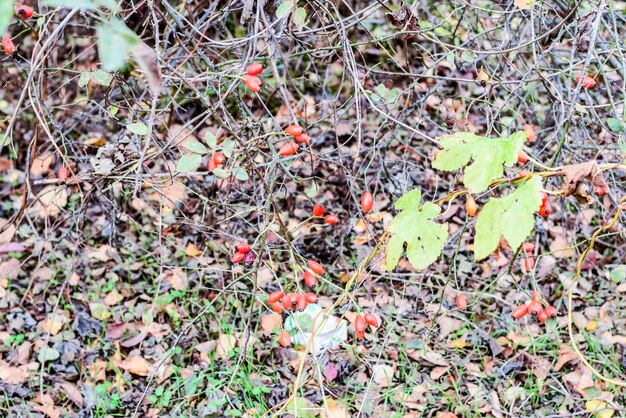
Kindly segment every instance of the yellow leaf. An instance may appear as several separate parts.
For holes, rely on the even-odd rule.
[[[202,254],[202,250],[198,249],[196,245],[192,243],[189,243],[186,248],[185,251],[186,255],[190,257],[196,257]]]
[[[514,4],[521,10],[525,10],[530,9],[533,2],[530,0],[514,0]]]
[[[598,324],[597,321],[593,320],[591,321],[590,321],[586,324],[585,329],[590,332],[595,330],[598,328]]]
[[[328,399],[326,403],[327,408],[322,408],[322,412],[321,414],[322,418],[346,418],[350,417],[350,415],[343,406],[343,405],[333,399]]]
[[[595,400],[590,400],[585,403],[585,410],[591,412],[596,412],[596,418],[610,418],[615,414],[615,410],[608,408],[608,404],[604,401],[597,399],[593,399]]]
[[[462,338],[458,338],[458,339],[451,341],[449,345],[451,349],[452,348],[457,348],[461,349],[464,348],[468,346],[468,343]]]

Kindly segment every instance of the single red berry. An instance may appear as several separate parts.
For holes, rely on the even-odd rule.
[[[244,242],[239,244],[236,247],[237,252],[244,254],[250,253],[251,249],[250,245]]]
[[[290,347],[292,343],[291,338],[289,334],[286,330],[281,330],[278,341],[280,345],[286,348]]]
[[[366,323],[365,320],[362,315],[357,315],[354,322],[355,330],[356,337],[360,339],[364,337],[366,327]]]
[[[543,312],[543,309],[541,303],[537,301],[532,301],[528,306],[528,313],[529,313],[535,317],[537,316],[539,312]]]
[[[556,318],[558,314],[558,311],[552,306],[550,305],[546,307],[544,311],[548,318]]]
[[[597,185],[594,188],[595,193],[600,196],[601,196],[605,195],[607,190],[603,186]]]
[[[280,314],[283,310],[283,307],[281,303],[279,302],[272,302],[274,303],[270,303],[270,305],[273,311]]]
[[[548,202],[540,207],[539,214],[543,217],[549,217],[553,212],[553,210],[550,204]]]
[[[282,298],[282,303],[285,310],[291,310],[293,306],[293,303],[291,294],[285,294]]]
[[[15,11],[17,16],[22,19],[27,19],[33,16],[34,11],[33,8],[25,5],[24,5],[17,7]]]
[[[320,205],[321,204],[316,203],[313,208],[313,214],[315,217],[319,217],[323,216],[324,212],[324,206]]]
[[[237,252],[231,258],[231,262],[235,264],[239,263],[243,261],[245,257],[245,254]]]
[[[219,167],[219,164],[216,163],[214,159],[210,159],[207,166],[209,172],[213,172],[215,169]]]
[[[284,293],[282,290],[278,290],[276,291],[271,293],[268,297],[268,301],[269,303],[273,303],[277,302],[283,297]]]
[[[525,151],[521,150],[518,155],[517,161],[520,163],[526,163],[528,160],[528,155]]]
[[[527,124],[525,125],[524,126],[523,131],[525,132],[526,136],[528,142],[534,142],[536,138],[536,135],[534,129],[531,125]]]
[[[291,307],[294,308],[298,305],[297,304],[299,294],[297,293],[291,293],[289,294],[291,302]]]
[[[323,266],[319,263],[313,260],[308,260],[307,263],[308,268],[314,273],[318,275],[322,275],[324,274],[324,270]]]
[[[468,304],[468,302],[466,296],[460,293],[456,295],[455,302],[455,303],[459,310],[463,311],[467,308]]]
[[[255,76],[261,73],[264,69],[263,65],[259,63],[254,63],[250,65],[249,65],[246,70],[247,74],[251,76]]]
[[[522,178],[527,177],[532,175],[532,172],[528,170],[522,169],[524,170],[520,170],[517,175],[518,178]]]
[[[59,168],[57,175],[58,175],[58,179],[60,183],[65,183],[67,179],[69,176],[69,171],[67,167],[63,166]]]
[[[537,318],[541,324],[545,323],[548,317],[548,316],[544,310],[543,309],[537,313]]]
[[[2,46],[6,54],[12,55],[16,52],[16,48],[14,42],[12,41],[10,33],[7,32],[3,37],[2,40]]]
[[[302,133],[294,138],[296,142],[301,143],[309,143],[311,139],[311,138],[308,134],[304,133]]]
[[[339,222],[339,218],[335,215],[331,214],[327,215],[324,218],[325,223],[332,225],[334,225],[338,223]]]
[[[529,254],[533,252],[535,247],[535,246],[533,243],[529,242],[524,242],[521,247],[524,253]]]
[[[518,319],[524,316],[528,313],[528,305],[524,304],[518,306],[513,310],[512,315],[515,319]]]
[[[306,301],[309,303],[314,304],[318,303],[318,298],[315,294],[311,292],[307,292],[305,295]]]
[[[467,214],[471,217],[475,217],[477,210],[477,205],[474,198],[469,194],[467,196],[465,205]]]
[[[302,134],[303,132],[303,128],[297,124],[293,124],[284,129],[284,132],[294,137],[296,137]]]
[[[378,320],[374,314],[370,313],[366,313],[364,316],[364,318],[365,322],[371,326],[376,327],[378,326]]]
[[[293,155],[297,153],[299,149],[298,145],[294,143],[288,143],[284,145],[279,149],[279,155],[284,157]]]
[[[361,198],[361,208],[363,212],[367,213],[372,210],[374,204],[374,200],[372,195],[369,191],[365,191],[367,192],[364,192]]]
[[[311,288],[315,288],[317,285],[317,278],[310,272],[305,270],[304,275],[304,280],[306,285]]]
[[[226,159],[225,155],[221,152],[217,152],[213,155],[212,159],[217,165],[221,165],[225,160]]]
[[[522,263],[522,269],[524,273],[528,273],[528,272],[532,271],[535,265],[535,261],[533,257],[529,257],[527,258],[523,258]]]
[[[308,304],[305,295],[301,294],[298,294],[297,297],[297,302],[296,307],[299,312],[303,312]]]
[[[249,90],[253,92],[257,92],[260,91],[261,86],[262,82],[257,76],[252,76],[247,74],[241,77],[244,83]]]
[[[582,87],[586,89],[591,89],[595,87],[596,83],[596,81],[592,78],[586,75],[583,79],[582,83]],[[580,76],[576,76],[576,83],[580,83]]]

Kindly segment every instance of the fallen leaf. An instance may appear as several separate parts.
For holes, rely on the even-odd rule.
[[[452,348],[457,348],[461,349],[466,347],[469,345],[463,338],[459,338],[455,340],[454,340],[449,343],[449,347]]]
[[[597,418],[611,418],[614,414],[616,410],[609,408],[607,402],[597,399],[589,400],[585,403],[585,410],[589,412],[595,412]]]
[[[236,339],[233,335],[221,334],[218,339],[216,349],[216,355],[218,358],[227,359],[229,354],[233,350],[236,345]]]
[[[150,368],[150,364],[142,357],[138,355],[135,355],[127,357],[127,358],[118,364],[120,368],[138,376],[148,376]]]
[[[383,388],[385,387],[389,387],[393,378],[394,373],[394,369],[392,366],[380,364],[372,366],[372,380],[379,386]]]
[[[532,4],[531,0],[514,0],[514,4],[521,10],[526,10],[531,8],[531,4]]]
[[[195,244],[191,243],[190,243],[186,246],[185,253],[186,255],[190,257],[196,257],[201,256],[202,252]]]
[[[321,418],[347,418],[351,416],[346,410],[342,404],[333,399],[327,399],[326,402],[326,407],[323,407],[321,413]]]
[[[79,407],[82,407],[84,402],[82,395],[79,389],[73,383],[67,382],[63,382],[58,385],[63,389],[67,396],[73,403]]]
[[[564,345],[560,346],[560,350],[556,365],[555,365],[553,370],[558,371],[566,364],[571,362],[578,363],[579,359],[576,353],[568,347]]]
[[[280,314],[272,312],[273,313],[266,314],[261,317],[261,326],[264,331],[269,335],[271,334],[273,330],[280,328],[282,321],[282,317]]]
[[[4,366],[0,366],[0,380],[9,385],[15,385],[24,383],[28,378],[28,373],[20,367]]]
[[[323,370],[323,374],[326,382],[329,382],[334,380],[338,375],[338,371],[334,363],[330,362],[328,362],[324,368]]]

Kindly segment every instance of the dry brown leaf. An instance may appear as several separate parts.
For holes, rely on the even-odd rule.
[[[268,336],[271,334],[273,330],[280,328],[282,321],[282,317],[280,314],[272,312],[261,317],[261,326]]]
[[[33,159],[30,172],[32,177],[41,177],[49,172],[51,166],[55,161],[55,155],[49,152],[45,152]]]
[[[326,407],[322,408],[321,415],[322,418],[348,418],[351,416],[344,407],[343,405],[333,399],[328,399],[326,402]]]
[[[450,367],[446,366],[441,366],[439,367],[434,367],[431,371],[430,375],[431,379],[436,380],[437,380],[445,374],[446,374]]]
[[[35,401],[42,405],[35,405],[34,408],[40,412],[44,413],[46,415],[50,418],[56,418],[60,417],[61,413],[60,409],[54,406],[54,400],[49,394],[45,393],[37,396]]]
[[[165,273],[166,277],[166,281],[176,290],[186,290],[189,284],[188,277],[182,268],[175,268],[171,270],[166,272]]]
[[[130,356],[124,360],[119,364],[119,367],[133,374],[141,376],[148,376],[151,365],[142,357],[138,355],[133,355],[135,356]]]
[[[236,345],[236,339],[233,335],[221,334],[217,341],[216,351],[216,355],[218,358],[227,359],[229,352],[232,352]]]
[[[82,395],[79,389],[73,383],[67,382],[63,382],[58,385],[63,389],[63,390],[67,396],[73,403],[79,407],[82,407],[84,402]]]
[[[119,303],[124,299],[122,295],[115,289],[114,289],[106,295],[104,299],[104,303],[109,306],[113,306],[118,304]]]
[[[41,326],[44,332],[48,333],[53,336],[57,334],[69,320],[66,317],[61,315],[58,313],[56,314],[51,314],[46,320],[42,321]]]
[[[392,366],[381,364],[377,364],[372,367],[372,380],[382,388],[389,387],[391,384],[395,370]]]
[[[0,245],[6,244],[10,243],[16,231],[16,228],[14,224],[10,224],[4,232],[0,233]],[[6,225],[7,221],[6,219],[2,218],[0,218],[0,230]]]
[[[459,338],[455,340],[454,340],[449,343],[449,347],[452,348],[457,348],[462,349],[468,346],[469,345],[463,338]]]
[[[28,373],[24,369],[20,367],[4,366],[0,366],[0,380],[6,384],[15,385],[24,383],[28,378]]]

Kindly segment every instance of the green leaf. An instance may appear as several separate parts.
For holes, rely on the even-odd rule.
[[[218,167],[214,169],[213,173],[216,177],[224,179],[228,178],[230,176],[230,172],[229,171],[222,168],[222,167]]]
[[[10,23],[14,13],[13,6],[13,0],[2,0],[0,3],[0,36],[3,36],[5,34],[6,30]]]
[[[205,134],[205,139],[209,147],[213,149],[217,146],[217,139],[214,134],[207,130]]]
[[[82,10],[96,10],[101,7],[104,7],[112,11],[116,12],[119,8],[114,0],[43,0],[42,5],[53,7],[57,7],[59,6],[67,8],[74,8]]]
[[[93,81],[96,84],[104,86],[110,86],[111,78],[110,74],[102,70],[98,70],[93,72],[83,72],[80,77],[78,83],[79,87],[85,87],[89,81]]]
[[[116,18],[111,18],[111,20],[103,24],[98,26],[98,49],[103,69],[107,71],[115,71],[121,68],[127,61],[133,48],[140,43],[140,38],[120,20]]]
[[[485,191],[493,180],[500,178],[504,174],[503,165],[510,166],[516,163],[518,155],[522,149],[526,136],[524,132],[520,131],[508,137],[500,138],[489,138],[480,136],[467,132],[457,132],[451,135],[444,136],[441,141],[443,149],[439,151],[436,158],[432,164],[433,168],[445,171],[454,171],[467,165],[464,171],[464,183],[472,193],[479,193]],[[474,161],[469,165],[470,160]]]
[[[304,26],[306,21],[307,15],[306,9],[303,7],[297,7],[295,11],[293,17],[293,22],[300,31]]]
[[[176,169],[179,172],[193,172],[197,170],[200,166],[202,162],[202,156],[198,154],[192,153],[184,154],[178,162]]]
[[[233,153],[234,142],[230,139],[227,139],[222,142],[222,150],[224,154],[227,158],[231,158]]]
[[[613,131],[617,133],[621,132],[625,129],[624,128],[622,124],[618,119],[614,118],[607,118],[606,122],[609,128]]]
[[[542,184],[540,176],[533,176],[512,193],[502,198],[491,198],[479,213],[476,223],[476,232],[474,250],[476,260],[480,260],[489,256],[498,246],[502,235],[512,249],[517,250],[532,232],[535,221],[534,213],[538,210],[541,204],[541,194]]]
[[[288,16],[291,12],[292,9],[294,5],[294,0],[285,0],[284,2],[280,4],[276,10],[276,14],[277,18],[280,18]]]
[[[40,363],[44,363],[47,361],[53,361],[59,358],[60,357],[60,353],[56,349],[45,346],[42,346],[39,351],[38,356],[38,360]]]
[[[198,154],[204,154],[208,152],[208,150],[203,144],[196,140],[190,140],[183,143],[182,146],[188,150]]]
[[[141,122],[136,122],[138,123],[133,123],[126,126],[127,129],[131,132],[139,136],[144,136],[148,135],[148,128],[145,124]]]
[[[406,252],[408,260],[416,270],[422,270],[434,262],[440,255],[448,236],[447,224],[442,225],[432,221],[441,211],[441,207],[429,202],[420,207],[421,195],[420,189],[414,189],[403,196],[396,202],[395,208],[402,211],[390,222],[389,229],[391,236],[387,244],[386,263],[388,271],[393,271],[404,251],[404,243],[406,242]]]
[[[612,281],[616,283],[620,283],[624,281],[626,278],[626,265],[620,265],[611,271],[610,276]]]
[[[244,181],[248,180],[249,176],[245,169],[241,167],[236,167],[232,170],[233,174],[237,180]]]

